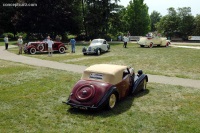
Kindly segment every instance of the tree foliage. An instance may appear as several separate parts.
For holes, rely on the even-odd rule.
[[[153,11],[149,17],[148,10],[148,6],[144,2],[144,0],[130,0],[129,5],[126,7],[117,4],[118,0],[56,0],[2,0],[0,2],[0,34],[12,32],[15,36],[18,33],[25,33],[29,36],[35,35],[40,39],[50,35],[54,37],[58,34],[63,36],[67,34],[80,35],[89,36],[91,40],[92,38],[101,37],[105,38],[111,35],[115,36],[125,34],[129,31],[133,36],[144,35],[150,31],[157,31],[162,34],[166,36],[176,36],[181,37],[185,39],[191,35],[200,35],[200,17],[198,14],[196,17],[192,16],[190,7],[179,8],[176,10],[172,7],[168,8],[168,14],[162,17],[159,12]],[[4,3],[34,3],[38,6],[3,6]]]
[[[84,15],[85,25],[86,29],[85,29],[89,35],[93,38],[95,37],[99,37],[104,35],[108,33],[109,25],[109,21],[112,14],[111,14],[115,7],[116,3],[119,0],[115,0],[113,4],[113,1],[111,0],[87,0],[83,3],[85,3],[85,11]]]
[[[159,22],[162,17],[162,16],[159,12],[155,11],[153,11],[150,16],[151,22],[151,31],[156,31],[156,26],[155,26],[157,22]]]
[[[16,26],[18,30],[22,30],[26,32],[38,33],[42,33],[42,35],[51,34],[52,36],[56,36],[56,34],[62,34],[66,32],[69,32],[74,34],[79,32],[81,28],[81,24],[82,24],[80,15],[79,14],[81,7],[80,9],[80,4],[78,0],[61,0],[57,1],[53,0],[42,0],[44,1],[36,0],[32,0],[33,3],[37,3],[37,7],[20,7],[17,14],[16,15],[17,22]],[[25,0],[26,3],[30,2],[29,0]]]
[[[16,3],[16,0],[3,0],[1,1],[0,2],[0,34],[1,34],[5,32],[10,32],[15,33],[15,31],[16,33],[15,28],[13,24],[13,17],[16,12],[16,8],[14,7],[9,7],[3,6],[3,4],[8,3]]]
[[[168,8],[168,14],[161,18],[160,22],[157,23],[156,27],[158,31],[159,32],[165,35],[166,36],[170,36],[170,37],[175,35],[176,34],[174,33],[179,31],[178,28],[180,22],[180,18],[179,18],[177,13],[175,9],[172,7],[170,8]]]
[[[177,11],[172,7],[168,9],[168,14],[161,18],[161,20],[156,24],[156,28],[159,32],[164,34],[165,36],[176,37],[180,37],[185,40],[186,38],[187,40],[188,36],[195,34],[194,32],[199,22],[195,23],[195,19],[192,15],[191,12],[191,8],[189,7],[178,8]]]
[[[188,37],[189,36],[193,34],[194,28],[194,18],[191,13],[191,8],[189,7],[185,7],[181,8],[178,8],[178,15],[180,18],[180,22],[178,28],[179,26],[179,31],[181,36],[182,36],[183,39],[187,39]]]
[[[144,5],[144,0],[132,0],[134,1],[130,1],[130,3],[127,8],[127,15],[126,15],[128,23],[129,23],[129,26],[127,28],[128,31],[130,31],[131,35],[144,35],[149,32],[150,28],[150,18],[148,12],[148,7],[145,3]]]
[[[196,15],[194,22],[195,29],[194,30],[193,35],[200,36],[200,15]]]
[[[5,7],[3,8],[4,12],[5,13],[9,11],[14,11],[9,15],[8,15],[3,16],[2,14],[4,20],[6,17],[10,17],[10,21],[12,26],[16,31],[21,32],[26,32],[29,34],[35,34],[39,35],[44,38],[47,34],[51,34],[49,35],[54,36],[57,34],[62,34],[62,36],[65,32],[69,32],[75,34],[76,34],[80,32],[82,27],[82,16],[79,15],[81,11],[81,5],[79,0],[61,0],[57,1],[53,0],[19,0],[21,1],[5,2],[6,3],[16,3],[16,2],[20,4],[25,3],[34,3],[37,5],[35,6],[19,6]],[[6,31],[10,31],[7,27]],[[2,21],[0,21],[4,24],[7,24]]]

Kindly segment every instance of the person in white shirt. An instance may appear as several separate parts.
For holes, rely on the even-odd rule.
[[[7,34],[4,38],[5,46],[6,51],[8,49],[8,45],[9,41],[8,42],[8,37]]]
[[[18,54],[22,54],[22,50],[23,44],[22,36],[19,36],[18,42],[19,52]]]
[[[126,48],[127,47],[127,43],[129,40],[129,38],[125,36],[123,38],[124,43],[123,47]]]
[[[49,35],[47,38],[47,41],[46,41],[48,45],[48,56],[52,56],[53,50],[52,51],[52,46],[54,43],[51,39]]]

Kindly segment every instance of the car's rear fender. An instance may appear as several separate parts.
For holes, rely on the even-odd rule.
[[[116,88],[115,86],[111,86],[105,94],[100,100],[97,104],[90,106],[92,105],[77,104],[75,103],[77,102],[69,99],[68,98],[67,102],[62,102],[72,106],[73,107],[83,109],[90,109],[94,110],[92,109],[97,110],[103,108],[107,105],[110,95],[114,93],[115,95],[116,93],[117,101],[119,100],[119,93],[118,93]]]
[[[28,47],[27,45],[27,50],[29,50],[31,48],[35,48],[35,49],[37,48],[33,45],[29,45]]]
[[[98,81],[88,80],[79,80],[75,85],[69,97],[69,100],[73,101],[75,105],[76,104],[81,104],[85,106],[98,105],[99,101],[101,101],[101,100],[104,96],[108,92],[112,85],[111,84]],[[76,96],[77,90],[81,90],[79,89],[84,87],[85,86],[92,86],[93,89],[94,87],[94,92],[95,92],[93,96],[92,97],[87,99],[84,101],[80,101]]]
[[[66,51],[67,49],[64,44],[60,43],[62,44],[59,44],[58,49],[61,47],[64,47]]]
[[[119,94],[116,87],[115,86],[111,86],[109,90],[108,88],[108,90],[102,98],[97,105],[98,107],[101,106],[105,106],[107,102],[107,101],[112,93],[115,93],[117,98],[117,102],[119,99]]]

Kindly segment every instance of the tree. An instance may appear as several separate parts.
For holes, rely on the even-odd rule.
[[[108,23],[108,33],[109,33],[115,36],[122,35],[123,31],[124,32],[128,30],[124,28],[127,27],[127,21],[125,21],[124,16],[125,18],[126,10],[124,7],[125,6],[115,5],[114,9],[115,10],[111,11]]]
[[[86,29],[91,37],[92,38],[103,36],[107,34],[109,26],[108,23],[110,18],[111,12],[112,11],[114,7],[113,5],[113,1],[111,0],[86,0],[85,3],[86,3],[85,14],[85,19]],[[115,0],[114,3],[115,3],[119,0]]]
[[[200,36],[200,14],[196,15],[194,22],[195,29],[193,33],[194,36]]]
[[[16,33],[15,28],[13,22],[13,18],[15,14],[16,10],[16,7],[14,6],[7,6],[5,5],[4,7],[4,4],[11,3],[16,3],[16,0],[3,0],[1,1],[0,2],[0,34],[4,33],[5,32],[9,32]]]
[[[188,36],[192,35],[194,28],[194,18],[191,13],[191,8],[189,7],[184,7],[182,8],[178,8],[178,15],[180,18],[180,22],[178,27],[180,34],[185,41],[188,37]]]
[[[129,23],[129,26],[127,28],[128,31],[130,31],[131,35],[144,35],[150,31],[150,18],[148,12],[148,6],[142,2],[144,2],[144,0],[133,0],[132,2],[131,0],[127,8],[127,15],[126,15],[128,23]]]
[[[81,5],[79,1],[80,0],[61,0],[57,1],[53,0],[42,0],[44,1],[36,0],[22,0],[18,2],[21,3],[34,3],[37,5],[35,6],[30,6],[24,7],[26,6],[20,6],[15,9],[15,15],[13,20],[15,27],[15,29],[19,32],[27,32],[29,36],[30,35],[37,34],[39,37],[44,39],[47,35],[52,35],[50,36],[54,37],[58,34],[64,35],[66,32],[70,33],[77,34],[81,31],[82,21],[82,15],[78,15],[81,11]]]
[[[82,12],[83,20],[83,24],[86,37],[87,35],[88,37],[88,32],[86,27],[85,18],[85,0],[80,1],[83,3],[81,3],[82,5]]]
[[[159,22],[162,17],[162,15],[156,11],[153,11],[150,16],[151,22],[151,31],[156,31],[156,27],[155,26],[157,22]]]
[[[178,28],[180,21],[180,19],[177,14],[176,10],[172,7],[170,8],[168,8],[168,14],[161,18],[160,23],[159,21],[156,25],[156,29],[157,29],[159,33],[163,33],[161,34],[169,37],[175,36],[176,33],[179,32],[179,28]]]

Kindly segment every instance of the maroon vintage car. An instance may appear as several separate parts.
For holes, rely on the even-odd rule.
[[[137,92],[141,90],[145,90],[146,89],[146,85],[148,81],[148,78],[146,74],[143,74],[142,70],[138,71],[138,74],[135,75],[134,69],[126,66],[117,65],[105,64],[98,64],[89,67],[85,70],[82,76],[81,80],[78,81],[75,85],[70,94],[68,99],[65,103],[69,105],[74,108],[85,109],[98,109],[103,107],[107,107],[109,109],[113,109],[115,106],[117,101],[118,101],[124,98],[129,95]]]
[[[44,41],[39,41],[37,42],[30,42],[24,46],[24,51],[25,53],[34,54],[37,52],[47,52],[48,50],[48,44]],[[52,46],[53,50],[53,51],[57,51],[61,53],[65,53],[65,49],[66,51],[67,49],[63,43],[61,42],[56,42],[56,40]]]

